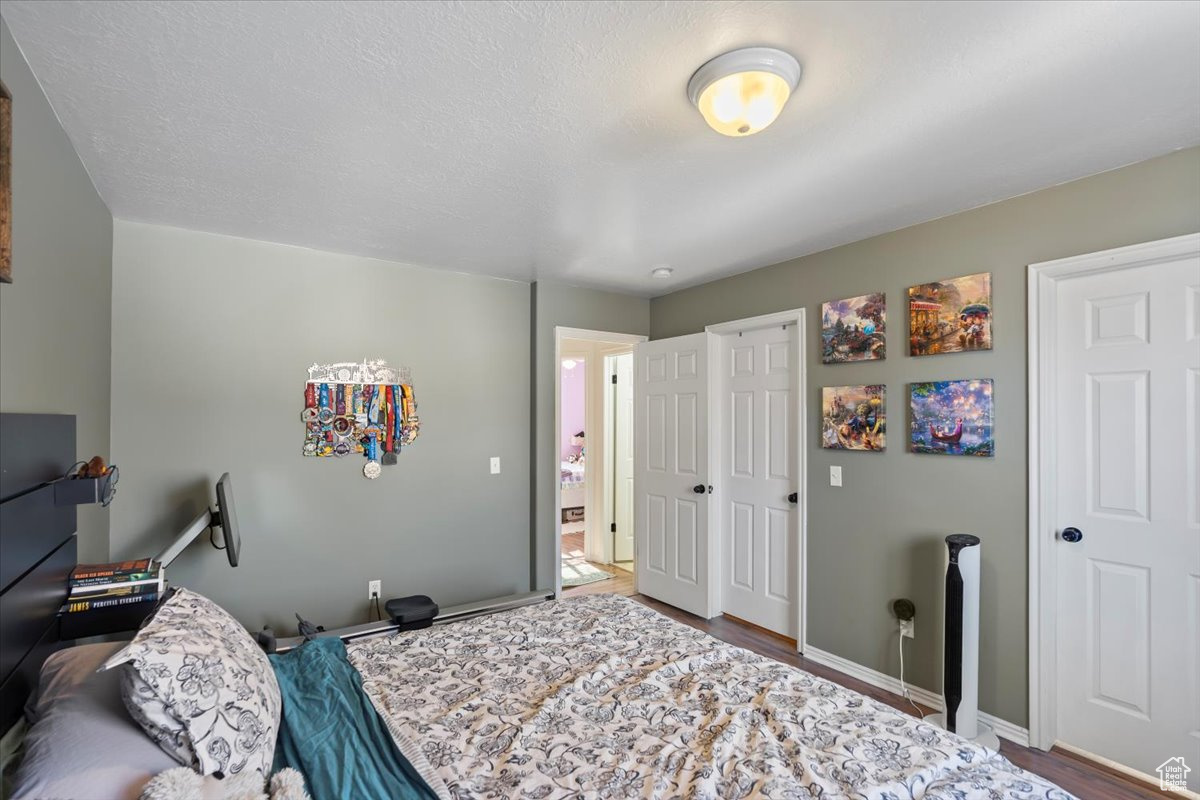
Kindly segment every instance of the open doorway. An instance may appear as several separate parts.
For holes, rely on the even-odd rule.
[[[635,592],[633,533],[633,408],[632,385],[634,344],[646,337],[559,328],[557,337],[556,424],[559,465],[556,508],[560,567],[560,593],[614,592],[628,594]]]

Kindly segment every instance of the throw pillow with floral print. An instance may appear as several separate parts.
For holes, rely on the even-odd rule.
[[[270,774],[281,709],[280,691],[269,660],[247,630],[218,605],[194,592],[181,588],[165,601],[132,641],[104,664],[104,669],[120,666],[124,671],[121,682],[123,699],[133,719],[171,756],[202,774],[230,775],[249,770]]]

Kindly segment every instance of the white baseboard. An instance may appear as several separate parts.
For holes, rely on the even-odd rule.
[[[836,655],[805,644],[802,656],[806,658],[874,686],[900,696],[902,691],[899,679],[866,667]],[[1029,747],[1029,734],[1028,729],[981,711],[979,715],[980,721],[992,727],[997,735],[1022,746]],[[940,695],[909,683],[907,687],[911,697],[915,702],[939,711],[943,711],[943,701]]]
[[[1054,746],[1074,754],[1086,760],[1106,766],[1113,770],[1129,776],[1138,781],[1152,786],[1157,783],[1161,786],[1161,781],[1159,777],[1140,771],[1104,757],[1059,741]],[[1188,798],[1192,800],[1200,800],[1200,794],[1186,789],[1176,789],[1170,791],[1170,796]]]

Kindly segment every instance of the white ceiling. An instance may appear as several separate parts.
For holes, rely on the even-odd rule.
[[[554,279],[651,295],[776,262],[1200,143],[1200,2],[886,2],[880,3],[654,2],[52,2],[5,0],[2,12],[114,216],[521,280]],[[805,65],[798,92],[774,126],[753,138],[729,139],[710,131],[684,95],[688,77],[703,61],[731,48],[762,44],[786,48]],[[675,267],[669,282],[648,277],[658,263]]]

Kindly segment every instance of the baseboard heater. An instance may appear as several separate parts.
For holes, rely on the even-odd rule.
[[[457,605],[441,609],[433,621],[434,625],[450,623],[538,604],[554,597],[553,589],[546,589],[509,595]],[[391,621],[385,620],[319,632],[313,638],[338,637],[347,642],[358,639],[383,635],[398,631],[398,626]],[[306,639],[301,636],[276,639],[274,652],[285,652],[302,644]]]

